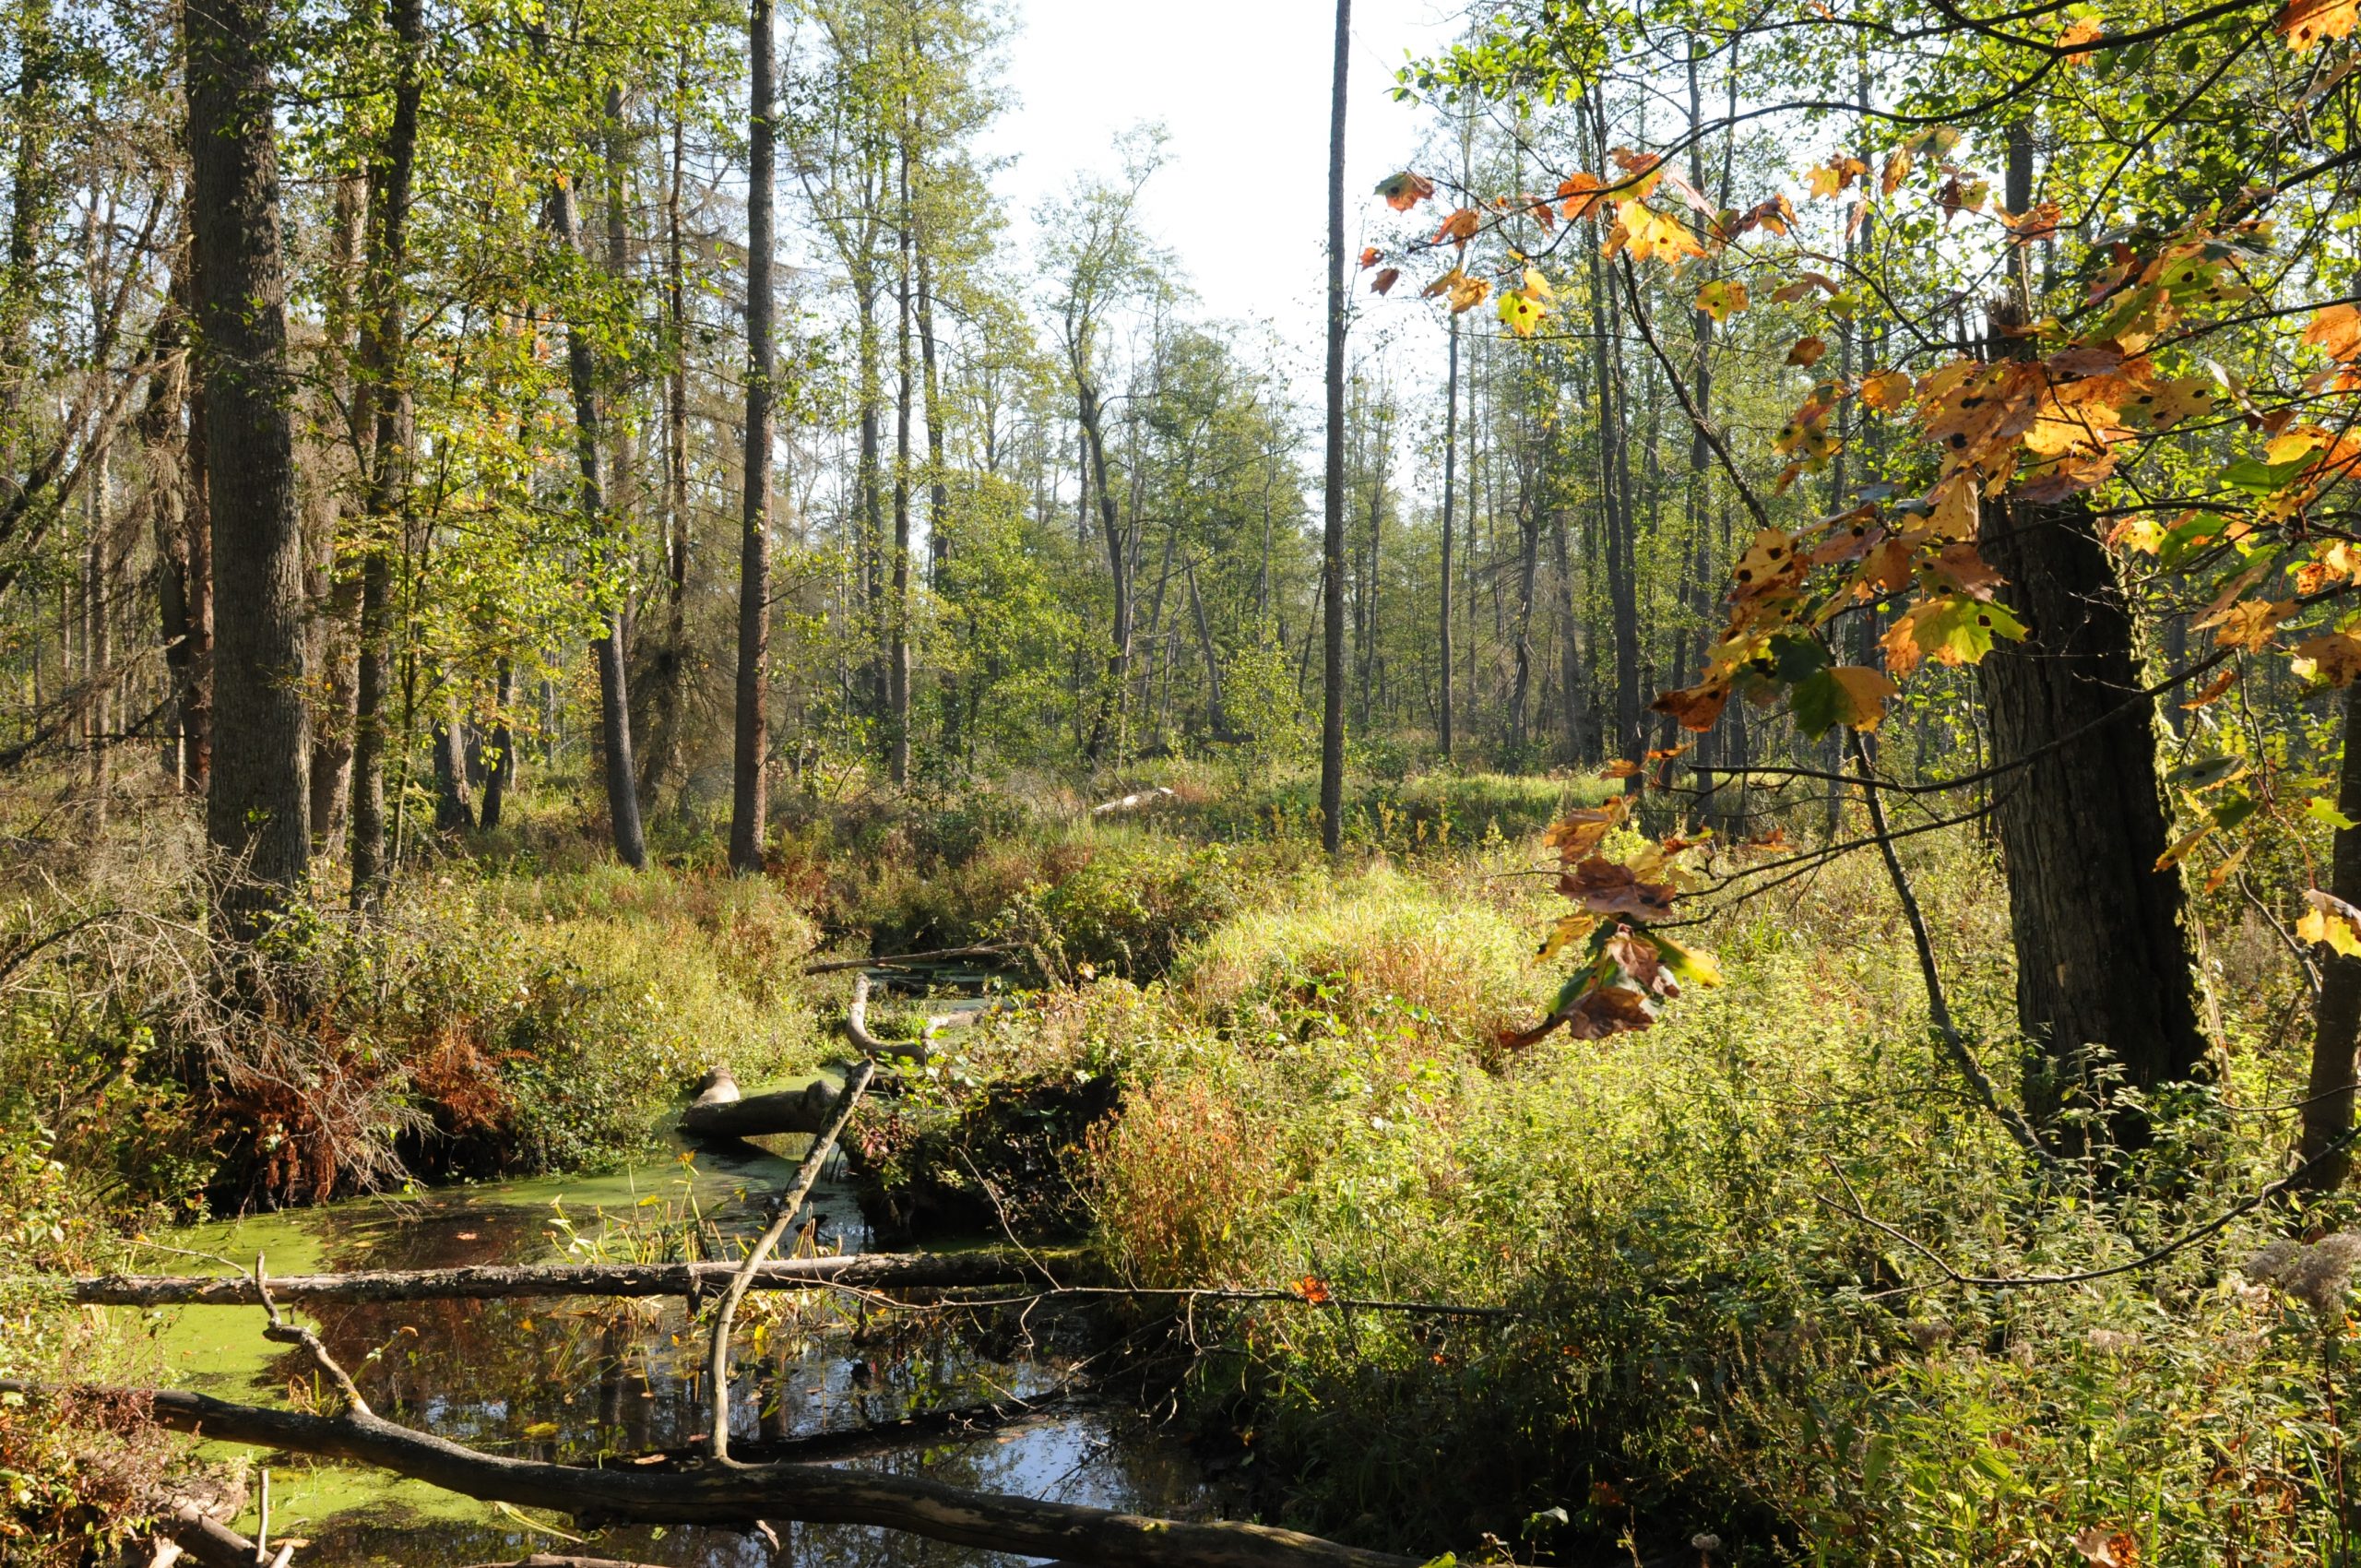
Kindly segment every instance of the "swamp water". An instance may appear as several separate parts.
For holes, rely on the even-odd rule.
[[[706,1427],[706,1335],[679,1301],[540,1300],[303,1307],[381,1415],[490,1452],[586,1465],[688,1446]],[[700,1224],[716,1256],[739,1256],[793,1170],[792,1160],[744,1144],[612,1175],[486,1183],[189,1228],[163,1239],[246,1269],[262,1252],[270,1274],[677,1256],[690,1229]],[[966,1313],[869,1313],[838,1292],[751,1292],[737,1320],[733,1442],[848,1430],[920,1411],[1048,1393],[1071,1382],[1090,1344],[1080,1324],[1038,1312],[1016,1326]],[[706,1527],[620,1526],[584,1539],[563,1516],[522,1513],[362,1468],[212,1443],[209,1460],[270,1466],[271,1538],[309,1540],[295,1561],[320,1568],[394,1563],[421,1568],[515,1560],[531,1551],[569,1552],[682,1565],[964,1565],[1023,1561],[868,1528],[775,1523],[780,1542]],[[1212,1516],[1221,1504],[1182,1450],[1121,1415],[1083,1407],[1007,1431],[928,1441],[848,1463],[967,1487],[1177,1516]],[[259,1308],[196,1306],[136,1313],[167,1381],[244,1403],[279,1403],[314,1375],[301,1350],[265,1341]],[[807,1250],[858,1253],[870,1239],[851,1190],[830,1175],[816,1186],[805,1215]],[[221,1271],[226,1262],[162,1253],[152,1265],[178,1272]],[[236,1526],[252,1536],[257,1524],[253,1499]]]

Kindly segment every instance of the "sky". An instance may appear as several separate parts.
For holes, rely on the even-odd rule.
[[[1147,187],[1144,216],[1152,232],[1179,256],[1209,319],[1272,322],[1294,349],[1289,372],[1317,386],[1325,242],[1328,126],[1335,11],[1328,0],[1017,0],[1018,31],[1006,49],[1006,81],[1015,100],[984,139],[986,150],[1014,160],[1000,181],[1019,244],[1031,249],[1034,209],[1084,171],[1116,169],[1115,137],[1139,123],[1160,120],[1169,132],[1167,164]],[[1392,100],[1393,77],[1408,53],[1431,53],[1455,33],[1463,0],[1354,0],[1347,145],[1347,244],[1358,250],[1359,224],[1383,211],[1370,192],[1379,180],[1404,167],[1421,137],[1420,111]]]

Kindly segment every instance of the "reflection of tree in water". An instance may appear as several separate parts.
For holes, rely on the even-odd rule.
[[[488,1451],[574,1463],[692,1448],[706,1428],[705,1332],[680,1301],[437,1301],[320,1307],[323,1339],[357,1377],[382,1415]],[[917,1412],[1038,1395],[1060,1387],[1096,1346],[1090,1319],[1066,1313],[884,1308],[821,1291],[757,1294],[742,1314],[732,1394],[737,1432],[749,1440],[782,1440],[888,1422]],[[1052,1422],[954,1442],[934,1441],[853,1464],[963,1486],[1185,1516],[1209,1512],[1209,1502],[1184,1455],[1131,1424],[1083,1410]],[[765,1540],[712,1529],[622,1529],[599,1536],[597,1551],[654,1562],[718,1568],[775,1562],[947,1568],[1018,1560],[855,1526],[779,1526],[789,1550],[775,1560]],[[431,1267],[549,1256],[546,1210],[419,1204],[338,1229],[327,1252],[336,1269]],[[319,1522],[310,1529],[315,1564],[395,1562],[426,1568],[503,1560],[558,1545],[512,1526],[398,1518],[381,1509]],[[293,1352],[272,1366],[271,1383],[309,1383],[309,1367]],[[753,1210],[733,1205],[723,1229],[735,1231]]]

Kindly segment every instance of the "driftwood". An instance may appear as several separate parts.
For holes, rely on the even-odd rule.
[[[91,1396],[140,1399],[161,1426],[209,1438],[372,1465],[468,1496],[564,1512],[586,1526],[627,1523],[750,1526],[757,1519],[877,1526],[982,1550],[1120,1568],[1418,1568],[1419,1559],[1370,1550],[1290,1531],[1239,1522],[1192,1522],[1157,1519],[1104,1509],[968,1491],[921,1479],[800,1463],[666,1474],[578,1467],[484,1454],[354,1409],[335,1417],[234,1404],[188,1390],[89,1390]],[[54,1390],[14,1380],[0,1383],[0,1391],[42,1396]]]
[[[730,1340],[735,1314],[756,1273],[769,1258],[801,1208],[842,1131],[875,1075],[874,1059],[862,1061],[847,1079],[830,1110],[828,1121],[801,1161],[789,1189],[780,1198],[774,1218],[731,1277],[715,1314],[710,1344],[709,1373],[712,1399],[709,1450],[716,1463],[730,1463]]]
[[[208,1568],[255,1568],[263,1561],[256,1542],[240,1535],[188,1500],[177,1500],[157,1519],[156,1533],[177,1547],[185,1556]]]
[[[268,1289],[277,1298],[315,1304],[375,1304],[421,1301],[568,1297],[680,1297],[716,1292],[727,1286],[738,1264],[703,1263],[468,1266],[440,1269],[361,1271],[343,1274],[271,1277]],[[767,1261],[752,1277],[751,1289],[774,1290],[846,1287],[868,1289],[937,1289],[1048,1283],[1039,1265],[1012,1249],[949,1253],[875,1253]],[[79,1305],[259,1305],[263,1299],[251,1275],[197,1277],[112,1275],[61,1281],[70,1301]]]
[[[1157,787],[1130,794],[1091,807],[1091,815],[1097,816],[1127,813],[1173,798],[1177,792],[1169,787]]]

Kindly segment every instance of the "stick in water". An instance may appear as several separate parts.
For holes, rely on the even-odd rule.
[[[731,1464],[728,1451],[730,1419],[728,1368],[729,1345],[734,1316],[755,1275],[794,1221],[852,1111],[876,1073],[874,1060],[864,1060],[854,1068],[837,1097],[824,1129],[815,1135],[771,1222],[733,1277],[718,1309],[711,1337],[710,1362],[712,1413],[710,1452],[716,1463]]]

